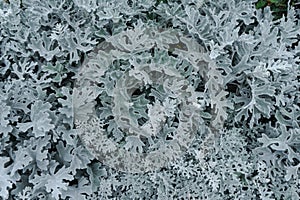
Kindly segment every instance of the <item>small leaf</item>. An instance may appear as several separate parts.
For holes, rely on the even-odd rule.
[[[266,6],[267,6],[267,0],[259,0],[256,4],[256,9],[260,9]]]

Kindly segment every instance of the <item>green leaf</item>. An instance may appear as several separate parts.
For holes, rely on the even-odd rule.
[[[267,7],[267,0],[259,0],[256,4],[256,9],[260,9],[265,7],[266,5]]]
[[[276,3],[275,4],[280,2],[280,0],[268,0],[272,3]]]

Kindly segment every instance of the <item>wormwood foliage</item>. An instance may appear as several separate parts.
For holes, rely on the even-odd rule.
[[[295,7],[288,7],[286,16],[278,19],[273,18],[270,8],[256,9],[256,1],[218,1],[184,0],[180,1],[124,0],[25,0],[0,1],[0,198],[5,199],[76,199],[251,199],[300,199],[300,143],[299,74],[300,52],[299,41],[300,35],[299,10]],[[82,114],[73,108],[74,102],[90,109],[95,107],[102,124],[114,144],[125,151],[151,151],[144,148],[151,145],[118,129],[114,121],[118,117],[122,117],[121,107],[127,106],[130,112],[125,113],[131,124],[145,125],[149,133],[156,133],[166,139],[159,144],[164,145],[171,137],[181,140],[171,132],[178,127],[181,110],[176,97],[181,94],[185,83],[192,85],[197,93],[190,93],[188,102],[200,109],[193,110],[199,117],[194,140],[177,159],[171,160],[164,167],[143,173],[131,172],[121,172],[97,159],[80,138],[74,114]],[[81,90],[80,98],[72,99],[76,91],[75,83],[80,77],[81,67],[84,61],[100,44],[125,31],[130,31],[139,27],[153,27],[158,30],[169,29],[186,36],[185,44],[192,40],[190,46],[194,53],[182,58],[175,48],[165,51],[163,47],[148,51],[151,44],[146,38],[131,36],[125,54],[103,54],[96,62],[103,62],[117,55],[117,60],[111,64],[103,63],[96,73],[102,75],[97,82],[99,90],[91,92],[91,86]],[[119,77],[127,69],[132,69],[128,75],[149,85],[152,78],[146,79],[157,67],[156,63],[160,63],[165,73],[175,77],[177,72],[186,78],[155,85],[151,88],[143,87],[131,94],[131,104],[123,105],[126,94],[114,89],[117,84],[130,88],[130,83],[124,84]],[[199,74],[193,74],[192,67],[199,57],[194,47],[200,45],[206,54],[208,63]],[[95,103],[83,104],[90,93],[95,95]],[[134,53],[142,39],[145,51]],[[115,147],[105,143],[97,145],[108,151]],[[153,63],[149,69],[142,67]],[[172,40],[165,35],[165,41]],[[95,74],[91,73],[89,77],[93,79]],[[177,67],[175,71],[167,67]]]

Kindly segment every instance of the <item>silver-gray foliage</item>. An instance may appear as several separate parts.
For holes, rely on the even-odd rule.
[[[6,199],[185,199],[300,199],[300,149],[299,72],[300,54],[299,39],[300,35],[299,10],[290,7],[286,16],[274,22],[270,9],[256,10],[252,0],[204,1],[102,0],[9,0],[0,2],[0,198]],[[179,155],[172,155],[164,165],[144,173],[137,165],[128,172],[99,159],[80,135],[82,130],[92,131],[78,126],[78,119],[85,119],[87,113],[96,116],[92,127],[105,132],[108,143],[95,144],[106,152],[116,147],[127,153],[150,153],[161,148],[176,138],[188,136],[179,131],[181,115],[193,122],[193,128],[187,127],[186,133],[193,131],[193,137]],[[169,33],[155,48],[150,48],[154,41],[145,34],[134,35],[139,28],[152,28],[161,33],[166,29],[184,37],[185,47],[167,47],[162,45],[172,43]],[[95,56],[101,46],[109,43],[119,47]],[[97,63],[92,68],[98,73],[88,70],[83,74],[86,60]],[[124,44],[118,35],[132,31]],[[86,106],[87,110],[80,111],[74,104]],[[201,59],[203,68],[193,69]],[[81,77],[89,77],[91,82],[83,81]],[[85,102],[86,98],[94,98],[94,102]],[[197,52],[196,47],[202,47],[201,55]],[[146,131],[134,131],[144,126]],[[192,54],[186,53],[190,45]],[[168,151],[172,154],[180,151]],[[141,48],[135,52],[135,47]]]

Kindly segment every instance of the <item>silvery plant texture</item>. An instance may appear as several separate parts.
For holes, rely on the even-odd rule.
[[[0,0],[0,199],[7,200],[127,200],[131,199],[168,200],[189,200],[193,199],[222,200],[300,200],[300,57],[300,11],[289,6],[287,14],[278,19],[274,18],[269,8],[255,9],[256,1],[246,0],[91,0]]]

